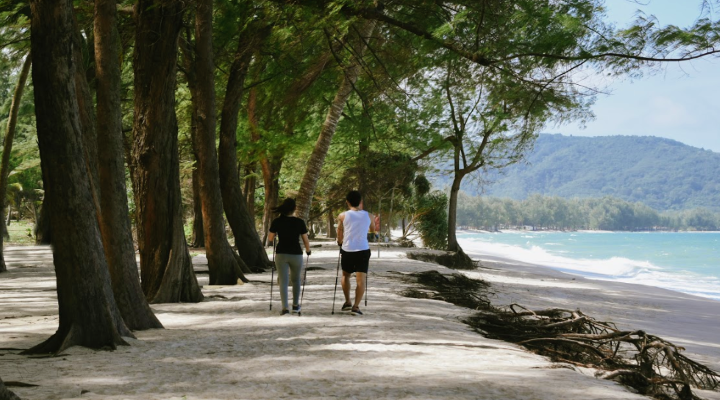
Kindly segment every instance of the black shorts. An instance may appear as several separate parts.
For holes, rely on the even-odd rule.
[[[368,273],[369,262],[371,255],[371,249],[364,250],[355,252],[347,252],[341,249],[341,262],[342,270],[350,274],[357,272]]]

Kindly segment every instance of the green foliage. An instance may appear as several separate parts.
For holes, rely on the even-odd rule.
[[[447,211],[448,201],[445,193],[438,191],[434,191],[424,196],[421,196],[416,199],[415,211],[417,220],[416,225],[424,246],[433,249],[440,249],[444,250],[447,246]]]
[[[422,197],[429,193],[431,189],[431,185],[427,178],[423,175],[418,175],[415,179],[414,184],[416,188],[417,195]]]
[[[667,230],[720,230],[720,213],[714,213],[704,208],[675,212],[660,213],[641,203],[633,203],[609,196],[598,199],[565,199],[557,197],[546,197],[535,194],[522,201],[492,197],[473,197],[463,193],[459,198],[458,213],[458,226],[490,230],[494,231],[501,228],[530,226],[534,229],[575,230],[581,229],[623,231],[652,230],[660,229]]]

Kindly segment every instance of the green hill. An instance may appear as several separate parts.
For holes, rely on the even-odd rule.
[[[527,156],[527,163],[519,163],[508,168],[500,174],[490,177],[491,182],[484,187],[484,195],[517,199],[523,199],[534,193],[550,196],[592,198],[611,196],[634,202],[642,202],[657,210],[678,210],[704,207],[720,212],[720,153],[695,148],[672,140],[654,137],[624,136],[590,137],[577,137],[554,134],[541,134],[532,151]],[[477,188],[470,183],[463,190],[477,195]]]

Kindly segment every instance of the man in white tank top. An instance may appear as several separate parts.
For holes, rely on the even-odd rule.
[[[372,233],[377,232],[379,221],[363,209],[362,195],[357,191],[350,191],[345,199],[349,209],[338,216],[337,242],[341,247],[341,262],[343,273],[342,286],[345,302],[341,311],[350,311],[352,315],[363,315],[359,307],[366,288],[365,286],[371,252],[367,238],[369,228]],[[356,276],[355,302],[351,302],[350,295],[351,284],[350,277],[354,272]]]

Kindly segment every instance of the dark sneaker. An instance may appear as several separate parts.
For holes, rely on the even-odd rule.
[[[348,303],[343,304],[341,311],[351,311],[352,309],[352,304]]]
[[[358,315],[362,316],[363,314],[360,310],[359,308],[354,308],[352,309],[351,310],[351,314],[354,315]]]
[[[289,310],[286,309],[281,311],[281,315],[285,315],[290,313]]]
[[[302,308],[298,305],[293,305],[292,308],[292,312],[293,314],[300,313],[301,309]]]

